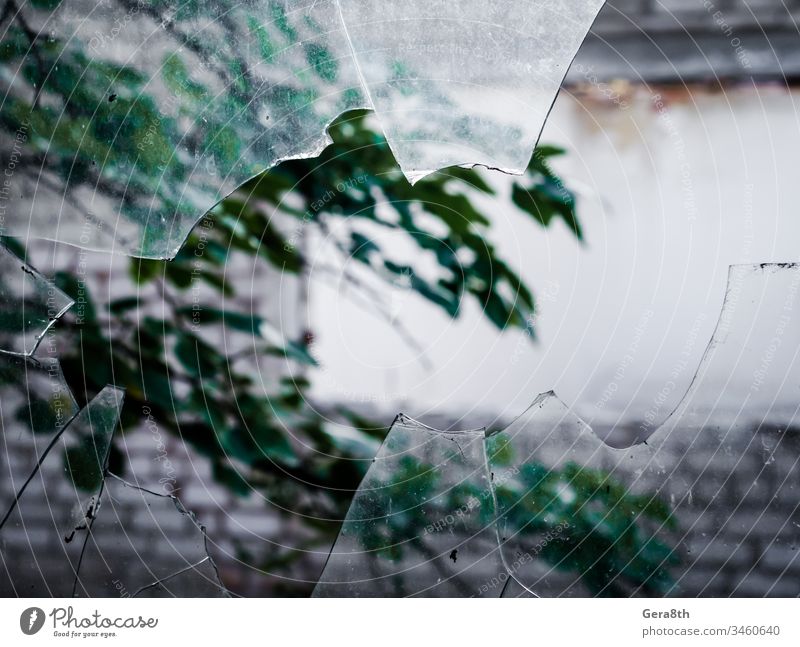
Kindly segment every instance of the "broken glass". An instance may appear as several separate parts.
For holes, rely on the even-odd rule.
[[[78,411],[78,407],[65,380],[52,344],[39,348],[41,340],[52,325],[72,305],[72,301],[35,270],[0,243],[0,312],[2,316],[0,359],[0,419],[4,453],[0,470],[6,478],[0,492],[0,523],[14,506],[16,493],[20,490],[28,477],[32,477],[62,432]],[[24,436],[29,441],[23,454],[11,451],[10,443]]]
[[[72,486],[71,490],[74,497],[68,521],[62,533],[66,543],[72,541],[76,533],[90,528],[99,507],[113,436],[118,424],[124,395],[123,391],[113,387],[106,387],[82,410],[70,424],[63,438],[63,462],[65,474]]]
[[[216,565],[209,553],[207,533],[193,513],[187,510],[174,495],[159,494],[110,474],[105,481],[102,503],[102,512],[94,521],[88,534],[77,586],[77,594],[92,597],[118,595],[125,597],[214,597],[228,595],[220,580]]]
[[[24,540],[24,533],[15,528],[2,530],[15,511],[18,496],[31,482],[35,488],[39,483],[36,478],[40,465],[58,441],[65,425],[73,418],[78,408],[64,379],[58,361],[52,358],[37,359],[0,352],[0,423],[2,427],[2,459],[0,466],[0,541],[4,563],[11,544]],[[37,513],[45,511],[47,504],[45,500],[39,504]],[[3,591],[8,587],[3,576]],[[24,443],[15,442],[24,437]],[[17,533],[19,537],[8,537]]]
[[[154,0],[84,0],[20,3],[4,0],[0,89],[5,97],[0,139],[4,176],[0,194],[0,234],[54,239],[83,247],[157,258],[174,257],[194,223],[216,203],[246,180],[285,159],[317,155],[330,140],[325,129],[340,113],[357,108],[374,108],[405,175],[412,181],[443,166],[481,164],[517,173],[524,171],[560,83],[603,1],[550,0],[535,3],[425,2],[388,3],[364,0],[249,0],[245,2],[196,2],[173,5]]]
[[[42,451],[28,475],[10,479],[12,487],[19,483],[0,525],[1,561],[0,590],[4,595],[49,596],[87,595],[92,596],[155,596],[180,594],[198,596],[221,595],[225,592],[207,549],[205,530],[176,498],[156,494],[107,475],[107,464],[113,435],[118,425],[123,392],[108,386],[71,420]],[[8,460],[15,454],[7,451]]]
[[[800,301],[800,268],[796,265],[764,264],[731,267],[725,301],[718,324],[689,390],[677,408],[660,427],[645,418],[640,425],[647,441],[627,449],[609,448],[553,394],[543,395],[528,411],[489,443],[490,462],[517,467],[519,474],[509,490],[498,491],[500,533],[507,537],[503,551],[533,554],[514,574],[516,580],[542,595],[798,595],[800,522],[798,497],[800,448],[798,419],[800,364]],[[729,376],[724,382],[708,376]]]
[[[477,595],[476,580],[497,578],[502,571],[493,522],[494,509],[486,466],[483,430],[456,432],[436,431],[402,415],[396,419],[354,498],[314,594],[319,597],[418,596],[452,597]]]
[[[0,243],[0,351],[19,353],[29,355],[33,354],[49,329],[72,305],[73,301],[53,284]]]
[[[39,458],[43,446],[50,442],[57,431],[72,418],[78,408],[64,378],[58,360],[50,357],[39,357],[35,358],[5,353],[0,353],[0,422],[5,440],[24,433],[32,435],[31,459]],[[6,502],[4,498],[0,498],[0,506]],[[0,497],[5,497],[6,491],[2,490]]]
[[[800,510],[800,413],[800,298],[800,264],[764,264],[732,267],[720,320],[690,387],[677,409],[662,424],[644,417],[640,425],[645,442],[625,449],[610,448],[552,392],[540,395],[526,412],[502,430],[485,438],[492,506],[479,506],[480,514],[466,514],[471,499],[451,496],[467,483],[470,498],[485,481],[481,471],[482,435],[470,436],[470,454],[453,451],[448,434],[396,423],[354,500],[319,587],[331,594],[429,595],[428,580],[440,577],[420,558],[383,556],[391,549],[415,544],[435,519],[459,517],[448,540],[431,555],[439,559],[448,548],[469,540],[471,565],[493,559],[499,545],[503,571],[492,577],[489,568],[460,572],[461,585],[447,593],[473,595],[604,596],[796,596],[800,590]],[[400,508],[392,485],[407,480],[399,460],[413,460],[422,475],[435,474],[438,481],[395,490],[403,498]],[[402,525],[389,522],[398,511],[419,510],[419,514],[402,516]],[[416,574],[406,578],[406,567]]]
[[[497,487],[498,523],[502,549],[512,570],[506,595],[524,592],[519,583],[540,595],[629,595],[636,592],[652,596],[669,593],[670,569],[678,559],[673,553],[672,533],[677,528],[671,508],[660,489],[665,474],[631,488],[629,477],[621,477],[614,469],[616,460],[628,468],[621,454],[607,446],[552,393],[541,395],[526,412],[506,429],[488,439],[488,451],[492,468],[510,470],[515,476]],[[628,460],[632,472],[641,468],[641,460]]]
[[[568,67],[605,0],[548,0],[531,3],[487,3],[480,0],[388,3],[382,0],[341,0],[342,20],[353,49],[360,78],[399,165],[412,181],[449,166],[478,164],[516,174],[523,174]]]
[[[56,345],[38,343],[52,324],[73,302],[3,246],[0,250],[0,284],[6,347],[0,354],[0,422],[2,426],[3,460],[0,464],[0,594],[33,596],[114,595],[124,590],[130,595],[171,595],[176,591],[196,595],[220,595],[225,593],[207,549],[205,530],[174,496],[164,498],[106,475],[113,436],[118,427],[124,391],[107,385],[80,412],[55,356]],[[122,525],[118,514],[121,509],[138,517],[136,529]],[[158,533],[167,536],[160,551],[151,551]],[[103,506],[108,507],[107,515],[98,514]]]
[[[31,464],[15,461],[17,452],[6,446],[6,457],[9,474],[4,476],[4,489],[11,501],[4,500],[3,516],[0,520],[0,538],[3,566],[1,590],[14,593],[17,582],[25,582],[25,595],[70,595],[64,584],[71,583],[82,553],[81,542],[72,543],[77,532],[89,530],[98,510],[112,436],[117,426],[123,395],[119,389],[108,387],[53,434],[43,439],[47,444],[40,448],[34,442],[35,458]],[[61,550],[52,550],[56,542]]]

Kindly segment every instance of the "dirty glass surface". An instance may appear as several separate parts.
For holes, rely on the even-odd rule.
[[[51,444],[56,442],[64,426],[77,412],[78,408],[66,383],[57,360],[53,358],[31,358],[22,356],[0,353],[0,422],[2,426],[3,457],[0,466],[2,473],[2,486],[0,492],[0,520],[5,516],[14,503],[16,494],[31,474],[36,470],[38,462],[44,459]],[[9,450],[9,442],[13,436],[24,436],[30,440],[27,456],[18,456]]]
[[[517,174],[523,173],[567,69],[604,1],[547,0],[536,2],[487,3],[477,0],[456,3],[445,0],[388,3],[381,0],[341,0],[342,15],[369,100],[376,112],[400,166],[412,181],[446,166],[479,164]]]
[[[477,595],[477,582],[496,578],[502,570],[492,521],[494,509],[486,466],[483,431],[443,432],[432,429],[401,415],[396,420],[356,494],[314,594],[318,597],[417,596],[453,597]]]
[[[439,438],[436,443],[413,439],[407,427],[396,424],[355,498],[322,580],[350,581],[336,590],[340,596],[364,590],[387,595],[426,594],[419,578],[403,579],[401,564],[365,551],[371,547],[401,546],[425,536],[432,519],[443,515],[469,522],[462,533],[486,540],[472,546],[471,562],[493,559],[499,545],[502,556],[501,573],[491,576],[487,570],[462,573],[465,584],[454,593],[487,596],[590,596],[751,595],[794,596],[800,594],[800,497],[800,392],[800,266],[793,263],[732,266],[723,309],[715,332],[686,396],[663,424],[645,417],[641,424],[646,441],[626,449],[610,448],[552,392],[540,395],[526,412],[505,428],[485,438],[492,506],[469,506],[481,498],[472,481],[480,472],[478,456],[447,451],[446,433],[424,430],[424,437]],[[386,522],[395,510],[393,491],[384,487],[402,476],[398,465],[384,457],[404,456],[408,447],[425,448],[424,464],[436,463],[451,494],[467,486],[468,498],[437,497],[440,489],[403,488],[403,510],[423,509],[426,513],[405,518],[402,527]],[[444,549],[464,540],[457,523]],[[444,509],[430,515],[431,492]],[[723,383],[706,376],[730,376]],[[381,580],[390,574],[396,588]],[[423,461],[421,448],[410,454]],[[470,443],[484,445],[482,435]],[[368,543],[379,534],[379,544]]]
[[[3,450],[0,475],[0,595],[48,596],[97,595],[161,596],[166,595],[225,595],[207,548],[205,530],[175,497],[162,496],[125,482],[107,472],[114,433],[118,430],[124,391],[108,385],[80,411],[57,360],[57,344],[39,344],[47,328],[73,304],[45,278],[3,247],[2,258],[3,310],[7,321],[5,343],[10,350],[0,351],[0,419]],[[138,524],[135,540],[118,518],[121,510]],[[23,436],[26,443],[14,442]]]
[[[10,501],[3,501],[3,515],[0,519],[0,543],[3,547],[0,591],[22,595],[72,595],[73,576],[78,570],[83,550],[81,538],[90,529],[98,511],[112,437],[117,427],[123,394],[119,389],[107,387],[51,437],[44,448],[35,447],[37,454],[31,465],[9,465],[9,474],[3,474],[3,490],[8,493]],[[26,591],[16,591],[16,582],[25,581]],[[54,487],[65,482],[66,487]],[[13,454],[7,452],[9,462]]]
[[[38,272],[20,259],[0,242],[0,351],[12,352],[30,355],[35,351],[45,334],[56,320],[62,316],[73,303],[71,299]]]
[[[205,530],[175,497],[159,495],[125,482],[105,471],[113,435],[118,425],[123,392],[108,386],[71,420],[39,454],[33,465],[15,466],[11,474],[3,473],[3,516],[0,522],[0,557],[3,567],[0,573],[0,591],[5,595],[47,596],[164,596],[177,595],[213,596],[225,594],[207,550]],[[119,518],[131,519],[136,529],[135,538]],[[19,582],[25,582],[25,590],[19,590]]]
[[[153,257],[173,257],[193,224],[222,197],[249,178],[284,158],[318,154],[326,142],[324,127],[344,110],[364,105],[334,2],[314,2],[296,11],[284,1],[208,2],[165,3],[153,0],[79,0],[68,2],[26,3],[13,12],[1,43],[5,73],[0,81],[5,96],[2,150],[14,152],[5,162],[12,166],[3,233],[46,237],[86,247]]]
[[[341,112],[372,108],[404,173],[412,181],[445,166],[479,164],[519,174],[524,170],[564,74],[602,2],[561,0],[526,3],[247,0],[239,3],[196,1],[177,4],[148,0],[5,1],[0,12],[0,90],[5,96],[0,118],[0,235],[47,238],[89,248],[155,258],[174,257],[196,220],[245,180],[286,159],[317,155],[330,140],[324,130]],[[667,421],[643,419],[640,431],[646,442],[623,450],[609,447],[553,393],[542,394],[514,423],[498,433],[437,431],[400,416],[357,492],[314,595],[566,596],[587,595],[797,595],[800,591],[798,488],[800,471],[798,265],[764,264],[733,267],[721,319],[688,393]],[[0,590],[26,595],[224,595],[203,525],[177,499],[109,474],[107,463],[122,404],[122,392],[109,386],[80,411],[43,336],[73,302],[33,269],[0,246],[0,412],[4,443],[13,433],[31,436],[27,457],[6,452],[0,475]],[[27,521],[44,513],[49,533],[29,532]],[[56,491],[44,484],[55,475],[69,488]],[[21,568],[31,588],[15,590]],[[136,517],[136,537],[121,522]]]
[[[194,223],[219,200],[247,179],[285,159],[317,155],[329,141],[325,129],[344,110],[374,108],[405,174],[412,180],[443,166],[478,163],[521,173],[525,168],[561,81],[603,1],[553,0],[534,3],[384,3],[361,0],[250,0],[235,3],[197,0],[176,4],[152,0],[83,0],[17,3],[4,2],[0,88],[5,98],[0,123],[0,149],[6,173],[0,192],[0,234],[53,239],[85,247],[156,258],[174,257]]]

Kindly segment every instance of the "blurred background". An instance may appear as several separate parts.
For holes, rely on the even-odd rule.
[[[246,186],[196,227],[187,247],[171,265],[38,242],[28,244],[28,259],[74,298],[91,295],[91,307],[80,303],[58,328],[64,372],[80,403],[111,381],[128,389],[122,436],[112,456],[113,468],[178,494],[207,527],[225,585],[241,594],[307,594],[318,576],[349,498],[398,411],[441,429],[499,427],[521,414],[540,392],[552,390],[610,444],[623,447],[643,438],[637,431],[641,420],[663,421],[684,395],[717,323],[730,264],[798,261],[800,185],[796,180],[800,151],[798,19],[800,0],[608,0],[573,64],[541,136],[540,155],[521,179],[482,169],[441,174],[417,184],[418,194],[405,187],[369,115],[345,115],[327,159],[289,162]],[[382,178],[378,186],[395,204],[416,200],[447,205],[454,192],[468,197],[470,209],[488,219],[480,243],[444,227],[464,249],[451,250],[460,263],[489,246],[490,271],[475,271],[461,286],[464,299],[441,293],[417,266],[419,241],[366,219],[357,236],[334,218],[323,227],[296,226],[306,212],[347,216],[370,201],[348,203],[350,190],[361,192],[365,170]],[[265,213],[275,231],[250,250],[236,225],[259,221]],[[370,258],[376,246],[392,259],[375,283]],[[256,420],[269,421],[253,443],[227,430],[252,429]],[[504,283],[486,289],[479,284],[502,266]],[[193,253],[213,246],[218,245],[194,274]],[[353,183],[328,201],[325,188],[341,180]],[[382,150],[376,161],[358,158],[359,145]],[[205,314],[198,333],[192,307],[202,302]],[[173,332],[164,326],[182,317],[186,328]],[[8,451],[26,453],[23,435]],[[218,384],[207,376],[218,369],[227,375]],[[121,339],[137,338],[126,356]],[[152,368],[162,378],[141,377]],[[259,394],[242,402],[247,388]],[[256,327],[265,341],[251,341]],[[276,203],[285,214],[273,220]]]

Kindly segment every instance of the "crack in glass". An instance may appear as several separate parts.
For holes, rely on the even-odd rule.
[[[15,353],[26,355],[34,354],[50,327],[74,304],[72,300],[43,276],[0,243],[0,352]]]
[[[208,537],[205,528],[191,511],[187,510],[176,496],[157,493],[109,473],[104,484],[103,512],[93,522],[86,539],[85,553],[77,589],[79,595],[89,597],[107,596],[115,593],[132,597],[225,597],[229,595],[220,579],[216,564],[210,554]],[[133,523],[136,532],[128,532],[127,523]]]
[[[121,595],[155,597],[175,595],[227,596],[209,551],[206,530],[175,496],[160,495],[124,481],[107,472],[113,437],[119,425],[125,391],[108,385],[83,408],[79,409],[55,355],[55,346],[38,344],[54,322],[74,303],[35,270],[4,247],[0,249],[0,293],[9,349],[0,352],[0,422],[4,451],[0,471],[0,593],[29,596]],[[118,515],[121,510],[136,516],[137,533],[134,539]],[[9,440],[22,433],[27,438],[24,455],[10,449]]]

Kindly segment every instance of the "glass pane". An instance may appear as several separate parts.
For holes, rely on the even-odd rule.
[[[354,497],[340,533],[314,593],[318,597],[407,596],[478,596],[481,583],[497,577],[502,570],[493,523],[494,509],[486,466],[483,430],[463,432],[445,432],[432,429],[401,415],[396,421]]]
[[[0,422],[2,426],[2,459],[0,463],[0,520],[14,504],[16,494],[46,456],[64,426],[77,413],[78,408],[64,379],[58,362],[52,358],[30,358],[22,356],[0,353]]]
[[[153,0],[98,2],[88,0],[22,4],[2,40],[6,73],[0,82],[6,100],[1,128],[3,150],[15,150],[4,234],[50,238],[86,247],[151,257],[172,257],[194,224],[214,204],[246,180],[285,158],[317,155],[327,142],[325,127],[342,111],[365,106],[334,2],[312,2],[297,10],[284,0],[249,0],[245,2],[198,2],[175,4]],[[28,34],[45,34],[32,45]]]
[[[389,143],[403,171],[412,181],[447,166],[479,164],[517,174],[524,172],[567,69],[605,0],[549,0],[534,2],[487,3],[482,1],[417,0],[389,3],[382,0],[341,0],[343,17],[367,93],[383,127]]]
[[[101,512],[92,524],[81,566],[78,594],[93,597],[104,596],[141,597],[214,597],[228,595],[219,579],[216,567],[208,552],[206,531],[192,513],[184,508],[177,498],[149,491],[111,475],[105,481]]]

